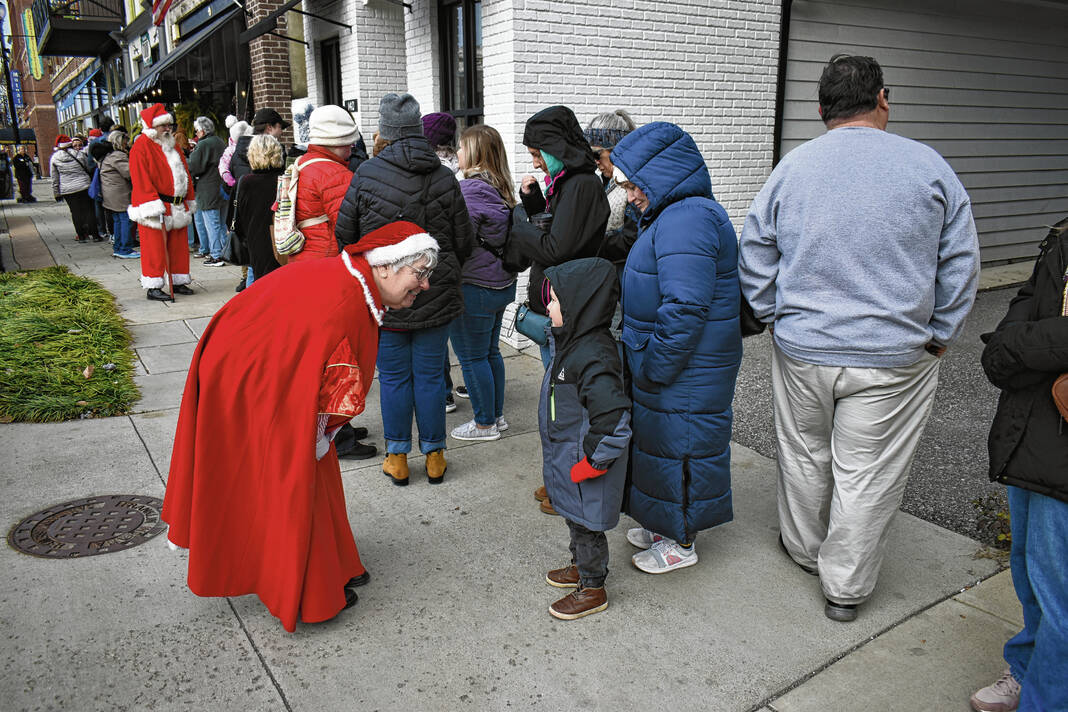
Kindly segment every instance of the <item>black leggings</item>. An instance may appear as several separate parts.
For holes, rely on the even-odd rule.
[[[73,193],[62,196],[68,205],[78,238],[82,239],[90,236],[95,237],[99,236],[96,218],[94,201],[89,198],[88,189]]]

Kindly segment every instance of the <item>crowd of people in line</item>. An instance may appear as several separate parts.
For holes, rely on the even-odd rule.
[[[366,428],[354,428],[377,366],[386,454],[382,472],[396,485],[410,484],[413,418],[429,483],[445,481],[447,439],[495,442],[508,427],[500,333],[521,272],[530,274],[515,327],[538,343],[545,371],[539,408],[544,483],[534,494],[542,511],[561,516],[569,529],[571,560],[545,574],[547,584],[570,591],[548,608],[552,616],[569,621],[607,609],[608,533],[624,511],[640,525],[626,532],[637,570],[659,575],[698,564],[697,535],[733,518],[730,465],[731,407],[744,336],[768,328],[775,343],[770,377],[777,441],[779,547],[798,567],[817,578],[828,619],[851,622],[876,588],[889,530],[933,402],[942,356],[958,337],[975,298],[979,268],[978,239],[967,192],[947,162],[928,146],[888,132],[891,94],[876,60],[838,54],[825,67],[819,82],[819,113],[828,131],[785,155],[751,204],[740,237],[714,194],[710,173],[693,137],[677,124],[660,121],[638,126],[624,109],[599,114],[584,129],[569,107],[549,106],[527,119],[522,140],[539,175],[513,179],[501,135],[489,125],[458,128],[449,114],[423,114],[410,94],[383,96],[370,158],[351,114],[337,106],[318,106],[308,117],[308,141],[287,151],[278,140],[290,124],[272,109],[259,109],[251,124],[228,119],[229,144],[200,116],[188,160],[175,142],[173,117],[158,103],[142,112],[143,130],[131,149],[123,131],[112,131],[100,168],[104,209],[112,215],[116,257],[132,255],[130,220],[141,236],[142,283],[151,299],[169,299],[162,277],[169,272],[175,294],[187,294],[193,222],[205,265],[220,264],[227,228],[248,246],[247,290],[218,311],[197,346],[183,398],[164,510],[172,545],[189,549],[189,586],[199,596],[257,595],[286,628],[329,619],[357,602],[356,588],[369,582],[346,515],[338,457],[371,457]],[[1009,485],[1015,587],[1024,607],[1025,629],[1005,646],[1009,672],[970,700],[976,710],[1046,709],[1064,698],[1068,589],[1063,574],[1068,516],[1068,436],[1050,386],[1068,367],[1068,219],[1045,239],[1035,271],[996,330],[984,336],[983,368],[1002,393],[990,438],[991,478]],[[74,141],[52,156],[54,190],[69,204],[79,239],[101,239],[87,188],[93,174]],[[275,232],[282,176],[295,183],[292,234]],[[471,399],[473,419],[447,433],[444,420],[457,394]],[[454,389],[447,355],[451,340],[465,382]]]

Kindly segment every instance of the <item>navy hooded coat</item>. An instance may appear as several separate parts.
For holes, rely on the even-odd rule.
[[[730,449],[733,391],[742,354],[740,328],[736,233],[722,206],[713,199],[709,174],[694,140],[684,131],[671,123],[657,122],[642,127],[624,137],[611,153],[612,162],[650,201],[639,221],[639,235],[629,254],[622,277],[623,337],[633,400],[632,474],[625,510],[645,528],[686,544],[700,531],[732,520]]]

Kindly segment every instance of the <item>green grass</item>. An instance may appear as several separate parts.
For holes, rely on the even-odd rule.
[[[63,266],[32,271],[0,274],[0,422],[53,422],[79,418],[123,415],[139,398],[139,392],[133,381],[133,354],[130,348],[131,338],[109,292],[96,282],[72,274]],[[93,373],[87,378],[84,371],[91,365]]]

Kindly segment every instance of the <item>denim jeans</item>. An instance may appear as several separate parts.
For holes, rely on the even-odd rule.
[[[254,276],[253,270],[250,265],[247,270],[246,281],[245,283],[246,287],[251,286],[255,279],[255,274]]]
[[[1068,566],[1068,503],[1027,490],[1008,486],[1008,497],[1011,519],[1012,547],[1010,561],[1015,590],[1023,609],[1024,629],[1005,644],[1004,657],[1014,677],[1023,686],[1017,712],[1042,712],[1066,709],[1065,681],[1068,677]]]
[[[209,253],[212,258],[217,259],[221,258],[221,254],[224,246],[225,234],[223,230],[223,225],[219,209],[213,210],[198,210],[193,213],[193,219],[200,242],[201,253]]]
[[[503,407],[505,384],[505,369],[499,346],[500,333],[505,309],[515,298],[516,288],[514,283],[503,289],[496,289],[463,283],[464,314],[452,322],[451,339],[457,354],[474,413],[474,419],[477,424],[485,426],[493,425],[503,414]]]
[[[420,451],[425,454],[445,447],[445,384],[442,369],[446,351],[449,328],[448,324],[437,327],[407,331],[392,331],[384,329],[380,331],[377,365],[379,373],[380,396],[387,453],[394,454],[411,452],[412,444],[412,414],[414,410],[419,436]]]
[[[113,253],[117,255],[127,255],[133,252],[132,247],[133,243],[130,226],[130,220],[128,214],[123,211],[113,213],[113,232],[114,238]]]
[[[193,221],[188,225],[187,230],[188,244],[191,249],[194,244],[198,242],[198,239],[195,227],[195,213],[194,215]],[[200,251],[203,252],[205,248],[205,245],[201,245]]]

